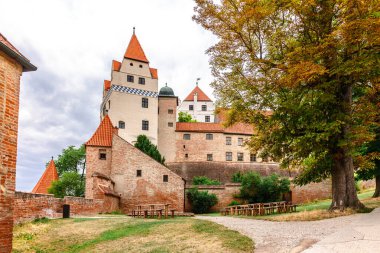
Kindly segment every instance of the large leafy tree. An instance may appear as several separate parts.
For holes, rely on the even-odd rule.
[[[146,135],[139,135],[135,144],[133,145],[137,148],[154,159],[158,162],[162,164],[166,163],[165,162],[165,158],[162,156],[158,150],[157,146],[152,143]]]
[[[301,169],[296,181],[299,185],[324,179],[331,176],[333,193],[332,207],[336,206],[358,208],[364,207],[357,198],[354,180],[354,166],[355,150],[364,143],[372,140],[374,136],[369,127],[373,121],[374,111],[378,110],[376,104],[370,103],[365,99],[367,95],[379,89],[379,65],[380,33],[379,0],[272,0],[222,0],[217,3],[211,0],[195,0],[196,4],[194,20],[215,34],[219,40],[208,52],[215,81],[212,83],[221,106],[230,107],[229,122],[241,121],[256,124],[257,133],[251,138],[250,147],[256,150],[261,149],[263,156],[270,156],[279,161],[283,167]]]
[[[85,184],[81,177],[81,175],[76,172],[64,172],[58,181],[53,181],[52,184],[48,190],[48,192],[58,198],[62,198],[66,196],[69,196],[84,197],[85,188]]]
[[[78,148],[74,146],[70,146],[65,149],[63,149],[61,154],[59,155],[57,160],[55,160],[56,168],[57,166],[58,173],[60,176],[65,172],[74,172],[81,173],[83,178],[83,176],[85,168],[85,146],[83,145]]]

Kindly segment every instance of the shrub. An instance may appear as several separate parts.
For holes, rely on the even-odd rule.
[[[195,176],[197,177],[193,177],[193,185],[221,185],[221,183],[220,181],[211,179],[205,176]]]
[[[187,194],[190,204],[191,202],[192,207],[192,211],[197,214],[206,213],[210,210],[210,208],[216,204],[217,204],[218,200],[215,194],[211,194],[206,191],[200,191],[196,188],[191,188],[193,189],[188,190]]]
[[[85,183],[77,172],[64,172],[58,181],[53,181],[49,189],[48,188],[48,193],[53,194],[57,198],[62,198],[65,196],[71,196],[82,197],[84,196],[85,188]]]
[[[232,201],[227,205],[230,206],[240,205],[240,203],[238,201],[234,200]]]
[[[290,191],[290,182],[288,178],[280,178],[277,174],[273,174],[269,176],[265,177],[261,177],[258,173],[254,172],[250,172],[243,175],[241,183],[240,195],[239,197],[251,203],[272,202],[281,200],[282,194]]]
[[[243,178],[243,176],[244,174],[239,171],[239,172],[234,173],[232,176],[231,181],[234,183],[241,183]]]

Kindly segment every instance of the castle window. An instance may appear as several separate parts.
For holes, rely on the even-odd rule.
[[[168,182],[168,175],[163,175],[163,182]]]
[[[237,153],[237,160],[240,161],[244,161],[244,154],[242,153]]]
[[[232,161],[232,152],[226,152],[226,161]]]
[[[213,154],[207,154],[207,161],[213,161]]]
[[[108,109],[110,109],[111,103],[110,99],[108,102]]]
[[[144,85],[145,83],[145,78],[139,77],[138,82],[140,84]]]
[[[257,159],[256,154],[250,154],[250,162],[256,162]]]
[[[190,111],[194,110],[194,106],[193,105],[189,105],[189,109]]]
[[[131,75],[127,75],[127,82],[132,82],[133,84],[134,80],[134,76]]]
[[[184,134],[183,137],[184,140],[190,140],[190,134]]]
[[[185,157],[186,158],[188,158],[188,154],[186,152]]]
[[[137,170],[136,173],[136,177],[141,177],[142,175],[142,170]]]
[[[243,138],[238,138],[238,146],[243,146]]]
[[[210,116],[205,116],[205,122],[210,122]]]
[[[125,122],[123,121],[119,121],[118,124],[118,128],[121,129],[125,129]]]
[[[142,98],[142,107],[144,108],[148,108],[148,98]]]
[[[168,109],[168,114],[173,114],[174,112],[174,110],[172,109]]]
[[[226,137],[226,145],[231,145],[231,141],[232,143],[231,137]]]
[[[207,111],[207,105],[202,105],[202,111]]]
[[[130,66],[133,66],[133,63],[130,63]]]
[[[105,104],[103,107],[103,116],[105,116],[107,114],[108,110],[107,111]]]
[[[173,127],[173,122],[168,122],[168,127]]]
[[[142,123],[142,130],[149,130],[149,121],[145,120],[143,120]]]
[[[213,140],[213,134],[206,134],[206,140]]]
[[[139,68],[143,68],[143,64],[142,66],[140,63]]]
[[[99,149],[99,159],[102,160],[106,160],[106,150],[104,149]]]

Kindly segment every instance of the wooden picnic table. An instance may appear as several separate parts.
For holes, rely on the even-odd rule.
[[[135,209],[132,210],[132,215],[133,217],[137,216],[138,218],[142,217],[147,218],[148,216],[153,219],[156,215],[158,218],[161,218],[163,214],[165,218],[168,218],[169,214],[169,208],[170,204],[166,203],[165,204],[159,203],[157,204],[143,204],[135,205]],[[172,211],[172,216],[174,216],[174,210],[170,210]]]
[[[296,210],[297,205],[293,204],[292,203],[292,202],[281,201],[279,202],[257,203],[240,205],[229,206],[222,209],[221,210],[221,214],[224,215],[252,215],[250,216],[259,215],[270,215],[276,213],[278,213],[295,212]]]

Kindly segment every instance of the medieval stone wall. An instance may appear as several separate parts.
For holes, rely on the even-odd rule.
[[[13,203],[15,186],[17,151],[18,121],[19,100],[20,82],[20,77],[22,74],[22,66],[4,53],[0,51],[0,252],[10,252],[12,248],[13,213]]]
[[[332,194],[332,187],[331,180],[327,180],[317,183],[312,183],[302,186],[298,186],[292,185],[291,188],[291,198],[292,202],[297,204],[301,203],[305,203],[317,200],[326,199],[331,198]]]

